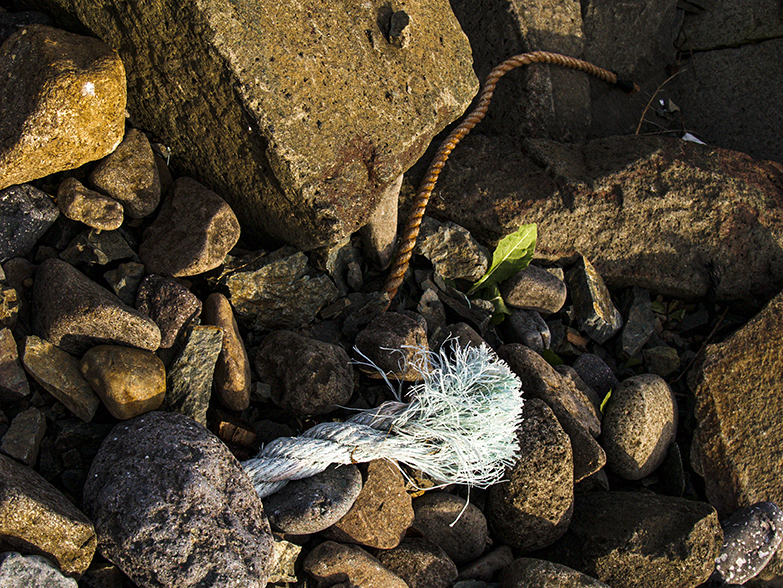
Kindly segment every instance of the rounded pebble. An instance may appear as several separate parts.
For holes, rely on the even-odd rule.
[[[427,493],[413,501],[415,517],[413,527],[433,543],[441,547],[456,564],[469,563],[481,556],[487,545],[488,532],[486,519],[483,513],[474,505],[462,498],[445,492]]]

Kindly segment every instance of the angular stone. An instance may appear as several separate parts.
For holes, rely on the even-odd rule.
[[[525,557],[516,559],[502,570],[500,588],[556,586],[560,588],[609,588],[606,584],[570,568],[553,562]]]
[[[332,541],[327,541],[319,545],[308,554],[303,563],[304,570],[319,582],[331,582],[334,578],[347,577],[346,586],[360,586],[364,588],[408,588],[407,584],[400,578],[380,564],[378,560],[359,547],[340,544]]]
[[[78,167],[83,164],[100,158],[114,150],[120,142],[124,131],[126,96],[125,70],[119,56],[100,40],[70,33],[42,25],[31,25],[14,34],[0,49],[0,189],[43,177],[53,173]]]
[[[139,255],[148,272],[181,277],[197,275],[218,267],[239,239],[240,227],[237,218],[225,200],[191,178],[181,177],[175,181],[163,203],[156,219],[145,232],[139,248]]]
[[[581,256],[572,269],[567,273],[567,277],[574,306],[575,315],[580,328],[587,336],[599,343],[603,343],[619,331],[623,323],[621,314],[613,304],[609,291],[600,275],[585,257]]]
[[[720,554],[716,560],[716,571],[727,584],[741,585],[759,574],[775,554],[783,540],[783,514],[776,504],[766,502],[761,502],[738,510],[726,520],[720,522],[724,532],[724,540]]]
[[[558,312],[564,304],[567,296],[567,290],[565,282],[546,270],[537,266],[529,265],[528,267],[515,274],[503,283],[501,293],[505,302],[510,306],[550,314]]]
[[[315,269],[325,271],[336,285],[341,296],[346,296],[350,290],[357,290],[357,285],[361,287],[362,278],[360,266],[362,260],[359,250],[353,244],[351,238],[346,238],[345,240],[337,244],[320,248],[310,252],[310,261]]]
[[[240,411],[249,407],[251,379],[251,373],[250,362],[236,321],[231,306],[226,297],[219,293],[213,293],[204,302],[202,314],[202,322],[206,325],[213,325],[222,329],[223,333],[222,347],[216,363],[214,375],[214,386],[218,399],[231,410]]]
[[[360,493],[348,512],[328,529],[324,533],[327,538],[344,543],[357,543],[364,546],[382,549],[391,549],[397,546],[415,519],[410,497],[405,490],[405,481],[396,464],[383,460],[373,460],[366,465],[366,477]]]
[[[30,185],[25,184],[10,187],[0,191],[0,262],[4,262],[11,258],[26,255],[31,252],[37,241],[49,228],[59,215],[59,211],[49,195]]]
[[[74,414],[85,422],[90,422],[100,404],[100,400],[79,371],[77,360],[66,352],[56,347],[46,340],[33,336],[24,338],[21,358],[26,371],[43,387]]]
[[[79,588],[76,580],[65,576],[51,563],[46,559],[37,555],[24,556],[15,552],[5,552],[0,555],[0,584],[6,588],[27,588],[31,586],[45,586],[49,588]]]
[[[32,407],[16,415],[7,432],[3,435],[0,450],[7,455],[33,468],[37,460],[41,442],[46,431],[46,417],[37,409]]]
[[[122,344],[155,351],[160,345],[160,331],[153,321],[136,310],[129,307],[108,291],[89,279],[66,262],[56,259],[48,259],[39,266],[36,272],[33,293],[33,307],[35,312],[33,326],[34,333],[67,351],[79,355],[83,354],[87,349],[98,344]]]
[[[384,189],[420,158],[433,136],[466,110],[478,86],[471,69],[471,48],[445,0],[415,0],[404,5],[410,20],[410,43],[404,48],[391,44],[388,36],[393,9],[380,0],[367,3],[343,2],[326,11],[314,3],[299,11],[273,0],[237,3],[215,0],[193,7],[183,16],[180,4],[166,0],[147,13],[125,13],[121,1],[99,9],[91,1],[59,0],[55,3],[80,19],[89,30],[117,48],[129,71],[129,109],[140,126],[166,138],[184,171],[200,177],[228,200],[239,216],[249,236],[268,235],[306,250],[338,241],[366,224]]]
[[[114,230],[120,227],[124,219],[124,213],[122,205],[116,200],[87,188],[73,176],[63,181],[58,188],[57,197],[57,206],[64,216],[72,220],[79,221],[93,228],[101,230]]]
[[[160,202],[161,188],[158,172],[151,146],[145,134],[135,128],[129,128],[119,146],[110,154],[98,163],[88,177],[91,185],[121,204],[126,215],[135,219],[145,218],[153,213]]]
[[[654,330],[655,317],[651,305],[650,293],[645,289],[633,286],[631,294],[631,301],[627,319],[624,324],[620,339],[620,352],[623,358],[628,358],[637,355],[653,334]]]
[[[194,326],[187,335],[181,352],[169,367],[166,383],[165,409],[191,417],[206,427],[206,414],[211,394],[211,388],[215,365],[222,346],[223,333],[220,328],[212,326]]]
[[[342,465],[333,464],[320,473],[310,477],[289,482],[284,489],[264,498],[265,511],[271,524],[285,533],[298,534],[307,534],[319,532],[329,527],[345,515],[354,503],[362,488],[362,475],[354,464]]]
[[[166,390],[166,375],[163,362],[151,351],[115,346],[96,346],[87,351],[79,363],[79,368],[85,379],[96,392],[112,415],[117,419],[124,420],[159,408],[164,401]]]
[[[24,371],[19,360],[17,346],[14,337],[9,329],[3,328],[0,332],[0,402],[13,402],[22,399],[30,394],[29,384]]]
[[[93,265],[91,264],[106,265],[114,261],[129,259],[138,260],[137,255],[119,231],[106,231],[91,229],[77,235],[60,254],[61,259],[73,265],[84,264]]]
[[[84,508],[95,524],[101,553],[118,565],[135,584],[149,588],[168,588],[203,585],[264,588],[267,583],[273,541],[261,502],[245,472],[220,440],[189,418],[174,413],[152,412],[117,425],[106,438],[91,466],[84,490]]]
[[[413,501],[414,519],[413,528],[430,541],[444,550],[456,565],[472,562],[486,550],[488,536],[487,520],[482,512],[475,505],[456,495],[438,491],[426,493]]]
[[[267,256],[261,256],[240,266],[242,270],[230,271],[224,282],[229,291],[229,299],[240,321],[259,329],[300,328],[312,322],[319,310],[337,298],[338,290],[329,278],[323,274],[316,275],[308,268],[306,255],[291,248],[285,247]]]
[[[680,366],[680,359],[677,350],[666,345],[659,345],[657,346],[648,348],[643,350],[642,354],[647,371],[665,378],[677,370]]]
[[[515,464],[508,474],[509,480],[490,487],[487,501],[486,514],[493,536],[515,549],[531,551],[551,545],[565,533],[573,512],[574,494],[573,458],[570,441],[552,412],[543,401],[537,399],[525,400],[522,423],[517,432],[521,458]]]
[[[260,380],[272,386],[272,401],[280,407],[300,415],[313,415],[329,413],[347,404],[353,394],[354,376],[349,357],[342,347],[302,336],[290,331],[274,331],[265,338],[256,354],[255,367]]]
[[[685,499],[637,492],[614,491],[610,492],[593,492],[576,495],[573,516],[568,530],[560,541],[546,552],[546,558],[598,579],[614,588],[631,588],[697,586],[707,580],[713,570],[723,537],[715,509],[708,504]]]
[[[377,557],[382,565],[404,580],[410,588],[446,588],[456,579],[458,574],[456,565],[441,548],[425,538],[412,537],[404,539],[396,548],[378,551]]]
[[[371,377],[380,378],[379,370],[392,377],[407,381],[414,381],[420,378],[421,371],[428,369],[428,360],[421,353],[429,350],[426,329],[426,321],[421,317],[412,313],[385,312],[372,320],[368,326],[356,336],[355,349],[357,353],[360,369]],[[375,365],[365,365],[368,361]]]
[[[155,321],[161,332],[161,340],[160,347],[164,349],[171,348],[184,333],[187,327],[200,315],[202,308],[202,303],[187,287],[175,280],[156,275],[148,275],[141,283],[138,290],[135,305],[138,310]]]
[[[129,306],[133,306],[135,303],[137,291],[140,284],[145,275],[145,269],[142,263],[131,262],[119,264],[117,268],[104,273],[103,276],[114,292],[123,302]]]
[[[13,329],[16,324],[21,304],[16,289],[4,281],[0,280],[0,328],[6,328]]]
[[[96,548],[96,533],[90,520],[70,502],[53,486],[32,469],[18,464],[11,459],[0,455],[0,522],[0,551],[13,550],[35,551],[56,563],[64,573],[78,577],[88,568]]]
[[[442,279],[463,279],[474,282],[485,274],[491,260],[490,252],[475,240],[466,229],[450,222],[443,223],[432,218],[424,216],[414,252],[423,256],[433,264],[435,271]]]

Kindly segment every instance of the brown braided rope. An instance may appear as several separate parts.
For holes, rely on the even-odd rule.
[[[636,86],[628,82],[619,81],[616,74],[585,61],[559,54],[542,51],[537,51],[510,57],[494,68],[487,77],[476,106],[458,127],[453,130],[440,146],[429,167],[424,179],[420,185],[405,227],[405,231],[399,243],[396,258],[383,290],[388,294],[388,307],[402,283],[408,267],[429,199],[435,187],[439,175],[453,149],[484,117],[499,79],[509,71],[524,65],[535,63],[546,63],[559,65],[589,73],[612,84],[617,84],[631,92]]]

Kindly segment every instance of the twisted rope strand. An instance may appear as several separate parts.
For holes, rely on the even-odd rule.
[[[428,169],[424,179],[420,185],[405,227],[405,231],[398,247],[397,255],[383,290],[388,294],[387,309],[402,283],[408,267],[429,199],[435,187],[439,175],[453,149],[484,117],[491,101],[497,83],[507,72],[524,65],[535,63],[545,63],[559,65],[585,72],[615,85],[628,92],[639,88],[631,82],[618,79],[615,73],[582,60],[555,53],[543,51],[538,51],[510,57],[494,68],[488,75],[476,106],[459,126],[454,129],[440,146]]]

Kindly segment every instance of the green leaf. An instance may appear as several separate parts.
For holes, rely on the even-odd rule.
[[[544,348],[540,354],[552,367],[565,364],[561,357],[550,349]]]
[[[602,401],[600,405],[600,411],[603,415],[605,411],[605,407],[607,403],[611,397],[612,393],[612,390],[610,389]]]
[[[537,236],[537,224],[528,224],[521,227],[515,232],[500,240],[493,254],[492,264],[488,270],[469,290],[468,295],[473,294],[482,288],[486,288],[493,284],[498,284],[528,266],[533,257]]]
[[[667,309],[664,303],[656,301],[651,302],[651,307],[654,313],[665,315],[667,310]]]

